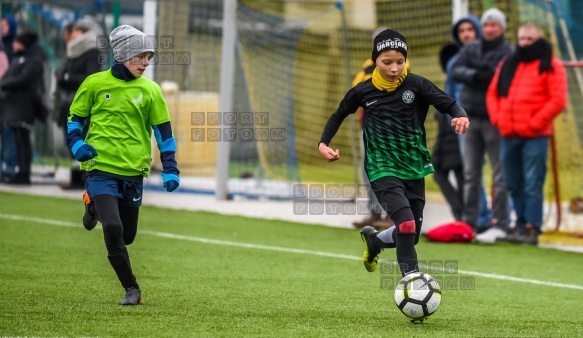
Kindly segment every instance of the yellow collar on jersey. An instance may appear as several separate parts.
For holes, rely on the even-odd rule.
[[[407,73],[407,68],[404,68],[402,75],[400,76],[398,80],[394,82],[390,82],[384,79],[379,72],[377,67],[375,68],[372,75],[372,83],[378,90],[390,92],[396,90],[403,82],[407,76],[408,72]]]

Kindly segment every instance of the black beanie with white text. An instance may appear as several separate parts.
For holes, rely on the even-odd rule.
[[[372,61],[376,63],[377,57],[383,52],[389,50],[395,50],[403,54],[404,57],[407,58],[407,53],[408,49],[406,39],[403,35],[396,31],[390,29],[386,29],[377,35],[374,40],[372,54]]]

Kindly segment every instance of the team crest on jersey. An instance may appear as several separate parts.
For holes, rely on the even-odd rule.
[[[406,90],[402,95],[402,101],[408,104],[412,103],[414,101],[415,97],[414,93],[410,90]]]

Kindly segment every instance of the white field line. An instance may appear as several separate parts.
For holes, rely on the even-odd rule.
[[[164,238],[189,241],[210,244],[237,247],[262,250],[282,252],[311,255],[315,256],[354,260],[361,260],[362,256],[357,256],[338,254],[326,252],[301,249],[262,245],[248,243],[219,240],[191,236],[145,230],[139,230],[137,233]],[[579,285],[550,282],[532,279],[515,277],[490,273],[465,270],[458,270],[458,273],[468,275],[492,279],[547,286],[570,289],[583,290],[583,286]],[[6,219],[18,221],[26,221],[59,226],[81,228],[81,224],[77,223],[17,215],[0,214],[0,219]],[[102,230],[99,226],[96,229]]]

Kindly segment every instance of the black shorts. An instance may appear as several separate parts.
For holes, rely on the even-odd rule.
[[[397,211],[403,208],[407,207],[411,208],[416,221],[422,221],[423,210],[425,203],[425,187],[424,178],[413,180],[405,180],[394,177],[382,177],[370,183],[371,188],[383,209],[391,216]]]

